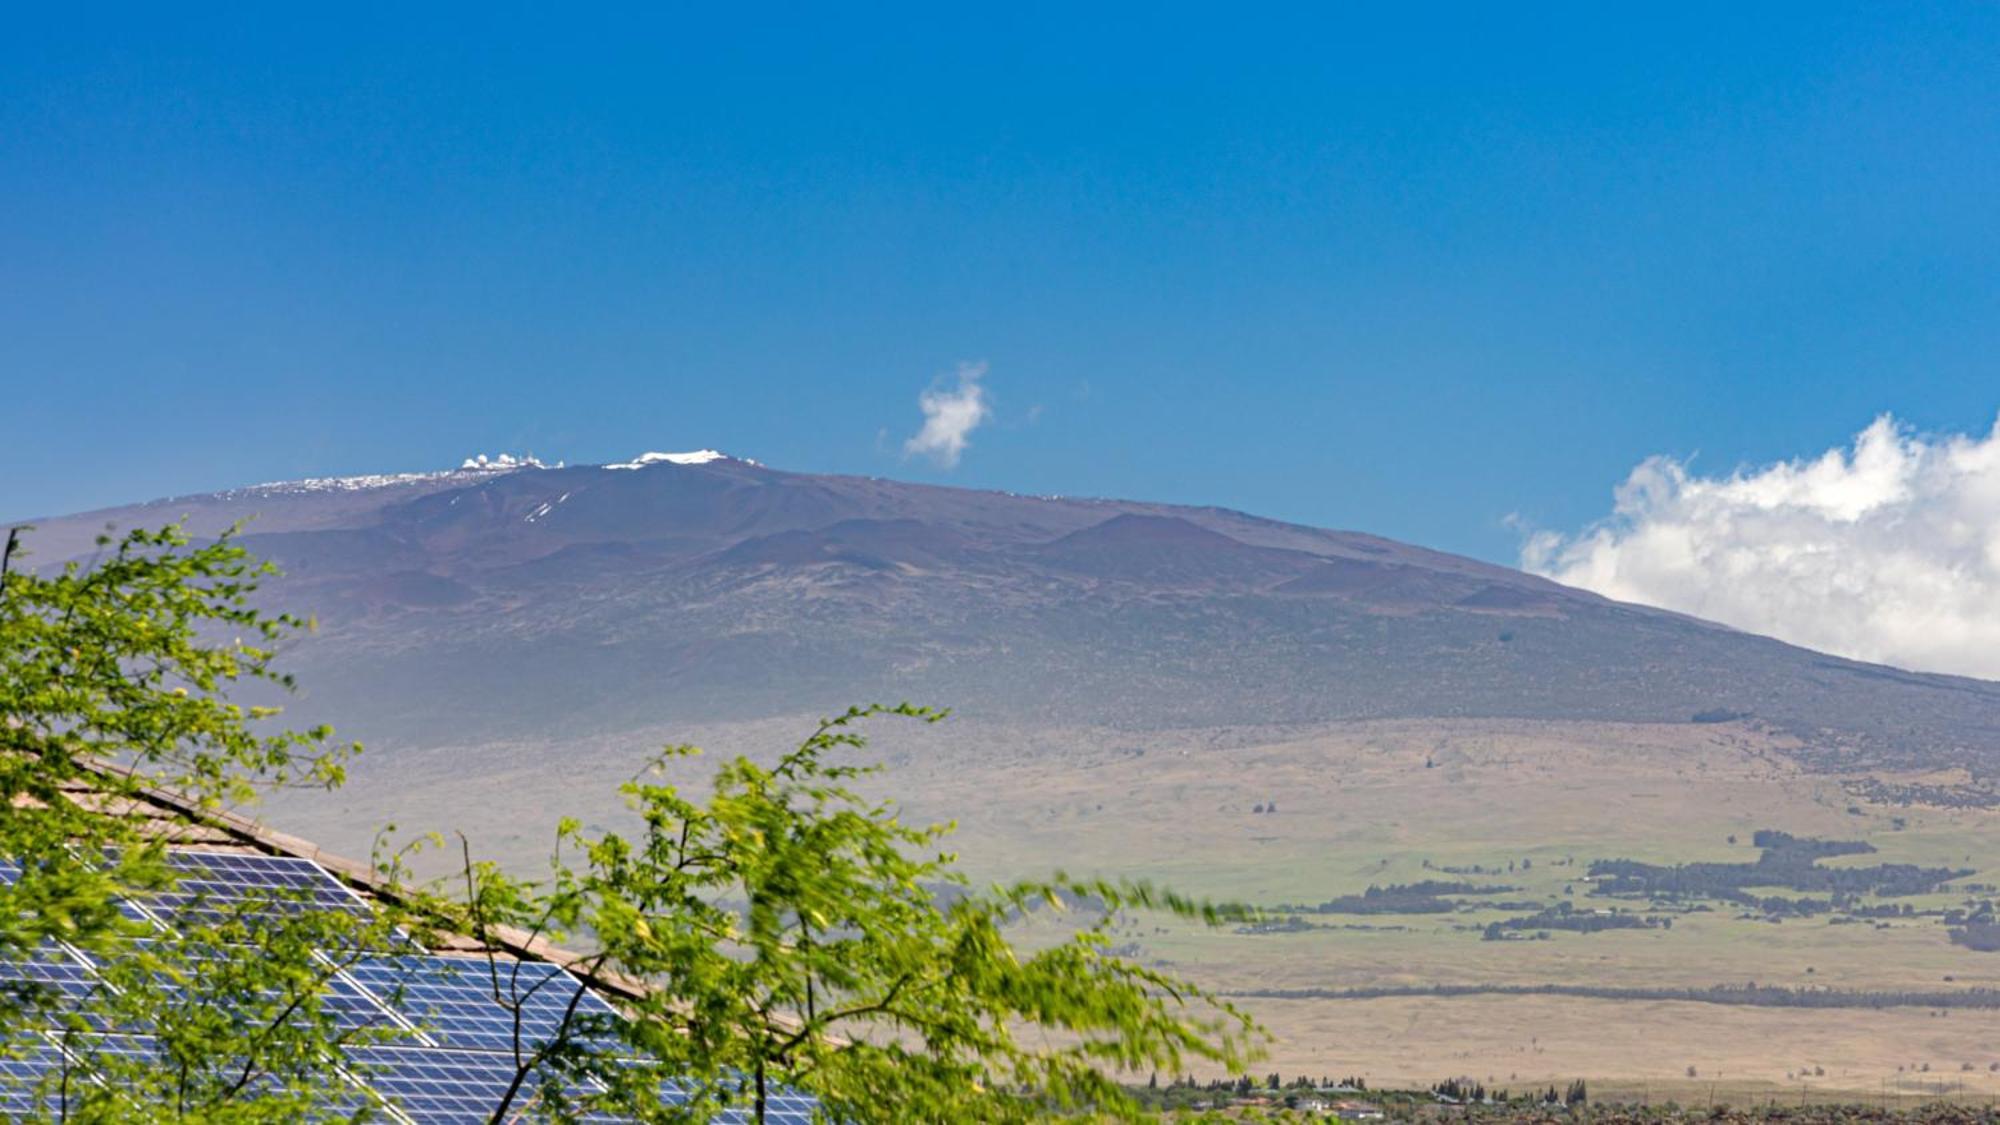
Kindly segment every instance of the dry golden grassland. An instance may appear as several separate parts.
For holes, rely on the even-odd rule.
[[[1270,1061],[1258,1069],[1317,1075],[1366,1074],[1380,1088],[1423,1087],[1445,1076],[1461,1075],[1516,1092],[1587,1075],[1601,1098],[1615,1091],[1686,1103],[1796,1097],[1872,1100],[1885,1092],[1909,1099],[1952,1091],[1976,1098],[2000,1097],[2000,1077],[1986,1069],[1996,1054],[1996,1022],[1993,1013],[1937,1015],[1923,1009],[1830,1012],[1760,1009],[1691,1003],[1627,1002],[1545,997],[1474,997],[1449,999],[1405,998],[1358,1001],[1260,1001],[1251,1008],[1277,1036]]]
[[[1211,897],[1257,904],[1315,903],[1374,885],[1461,877],[1519,888],[1450,914],[1304,916],[1331,929],[1250,935],[1132,919],[1119,932],[1133,954],[1229,992],[1466,984],[1698,987],[1741,983],[1879,991],[2000,987],[2000,955],[1953,946],[1935,918],[1834,926],[1824,916],[1772,924],[1724,907],[1676,916],[1673,928],[1554,934],[1546,941],[1481,942],[1478,927],[1518,911],[1492,909],[1494,900],[1604,904],[1590,897],[1584,871],[1592,859],[1752,862],[1756,829],[1873,843],[1880,853],[1824,861],[1833,864],[1911,863],[1979,869],[1975,882],[2000,882],[2000,812],[1875,806],[1851,797],[1836,778],[1800,772],[1782,739],[1742,726],[1498,722],[1365,722],[1309,729],[1138,733],[986,727],[970,722],[884,729],[876,749],[890,767],[872,786],[902,799],[910,819],[956,820],[965,867],[983,879],[1051,870],[1148,878]],[[1665,1096],[1759,1096],[1806,1087],[1876,1095],[1893,1083],[1964,1083],[1968,1095],[2000,1095],[2000,1010],[1790,1009],[1552,997],[1245,999],[1276,1036],[1269,1068],[1409,1084],[1462,1074],[1514,1085],[1574,1078],[1659,1085]],[[491,747],[400,762],[393,784],[371,782],[365,759],[352,788],[327,806],[276,809],[286,827],[356,851],[367,845],[357,828],[392,819],[408,828],[464,827],[483,850],[525,870],[541,861],[555,816],[580,812],[617,824],[612,788],[634,771],[649,743],[688,738],[719,752],[767,752],[798,732],[800,722],[770,721],[563,747]],[[1959,903],[1963,893],[1910,898],[1919,909]],[[1477,865],[1501,874],[1453,877],[1437,869]],[[466,760],[492,764],[470,777]]]

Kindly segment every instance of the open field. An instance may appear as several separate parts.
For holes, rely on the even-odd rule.
[[[1422,1087],[1446,1076],[1462,1075],[1514,1091],[1588,1076],[1601,1099],[1619,1093],[1697,1104],[1710,1097],[1730,1101],[1811,1096],[1859,1100],[1943,1092],[1943,1086],[1975,1098],[2000,1097],[2000,1075],[1987,1068],[2000,1058],[2000,1024],[1993,1014],[1938,1016],[1921,1008],[1871,1012],[1783,1012],[1680,1003],[1629,1003],[1576,999],[1478,997],[1446,1000],[1423,998],[1333,1002],[1255,1000],[1249,1006],[1277,1037],[1270,1062],[1258,1069],[1317,1075],[1363,1074],[1380,1087]]]
[[[1358,1073],[1379,1084],[1420,1084],[1459,1073],[1504,1085],[1587,1079],[1659,1087],[1661,1097],[1795,1097],[1804,1086],[1876,1096],[1900,1083],[1962,1083],[1968,1096],[2000,1095],[2000,1009],[1773,1009],[1678,1001],[1611,1001],[1562,995],[1281,999],[1257,993],[1438,985],[1708,988],[1747,984],[1873,993],[2000,988],[2000,955],[1954,946],[1938,917],[1922,915],[1961,905],[1969,896],[1951,885],[1927,894],[1865,900],[1910,905],[1916,914],[1834,925],[1828,914],[1771,921],[1727,904],[1677,912],[1670,927],[1553,933],[1545,940],[1481,941],[1486,923],[1566,901],[1578,910],[1604,909],[1586,876],[1591,861],[1753,863],[1758,829],[1866,843],[1878,850],[1822,861],[1831,868],[1889,863],[1973,869],[1960,883],[2000,882],[2000,812],[1878,805],[1856,798],[1839,778],[1801,771],[1785,738],[1731,724],[1615,725],[1464,720],[1140,735],[1101,730],[884,726],[876,749],[890,769],[873,785],[903,798],[911,819],[956,819],[965,866],[981,879],[1065,868],[1074,872],[1149,878],[1212,897],[1264,906],[1317,903],[1369,887],[1434,879],[1470,881],[1510,888],[1490,895],[1458,897],[1455,909],[1415,914],[1301,914],[1298,932],[1241,933],[1135,919],[1120,924],[1128,953],[1236,994],[1276,1035],[1269,1069],[1318,1075]],[[718,751],[771,751],[801,728],[779,720],[568,747],[559,761],[532,747],[481,747],[478,758],[450,754],[433,774],[402,763],[394,790],[371,786],[364,758],[354,787],[318,810],[308,804],[280,806],[280,823],[346,850],[365,850],[358,825],[394,819],[406,828],[465,827],[477,846],[525,870],[546,852],[547,828],[562,811],[616,824],[609,793],[643,761],[646,746],[682,737]],[[445,761],[494,762],[493,770],[468,778]]]

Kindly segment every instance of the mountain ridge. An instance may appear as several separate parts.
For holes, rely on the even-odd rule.
[[[2000,770],[2000,685],[1847,661],[1658,609],[1619,603],[1518,571],[1357,532],[1288,524],[1222,508],[980,491],[870,477],[795,473],[707,451],[650,455],[613,466],[473,465],[441,474],[384,475],[368,486],[229,490],[44,520],[29,541],[42,563],[80,555],[104,525],[162,524],[185,514],[191,533],[208,537],[252,516],[241,541],[288,573],[265,591],[272,604],[321,617],[323,632],[297,646],[295,667],[311,690],[298,709],[393,746],[795,712],[866,698],[920,698],[988,717],[1164,728],[1433,716],[1678,722],[1721,713],[1768,725],[1801,741],[1801,760],[1818,768],[1962,768],[1981,778]]]

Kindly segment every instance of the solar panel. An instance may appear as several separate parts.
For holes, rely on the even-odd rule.
[[[520,1066],[511,1052],[405,1045],[381,1046],[353,1049],[348,1056],[357,1065],[354,1077],[420,1125],[454,1125],[458,1122],[487,1122],[515,1082]],[[775,1090],[767,1098],[765,1121],[770,1125],[813,1125],[816,1101],[810,1096],[787,1090]],[[521,1080],[510,1107],[522,1120],[539,1119],[534,1111],[541,1103],[545,1071],[535,1070]],[[682,1085],[670,1080],[662,1083],[659,1102],[670,1107],[690,1101]],[[574,1119],[591,1123],[629,1122],[633,1119],[600,1109],[578,1114]],[[751,1125],[752,1115],[749,1109],[729,1109],[712,1118],[723,1125]],[[603,1087],[592,1084],[569,1089],[564,1097],[577,1100],[603,1092]],[[576,1114],[574,1102],[563,1108]]]
[[[560,967],[544,963],[427,956],[365,957],[348,968],[348,975],[376,996],[384,1006],[406,1017],[440,1046],[511,1052],[517,1047],[530,1050],[558,1038],[568,1021],[572,1035],[581,1032],[574,1019],[586,1016],[615,1016],[614,1010]]]
[[[24,872],[23,865],[15,860],[0,860],[0,885],[11,885],[19,882]],[[134,921],[152,923],[153,919],[134,903],[124,900],[118,900],[116,907],[122,915]]]
[[[86,957],[67,947],[48,942],[29,957],[12,961],[0,961],[0,1004],[13,1005],[19,1029],[28,1033],[88,1029],[94,1031],[111,1030],[105,1016],[89,1003],[93,997],[103,997],[108,986],[94,973]],[[10,1045],[0,1040],[0,1051]]]
[[[396,952],[366,953],[350,948],[320,952],[327,974],[319,1004],[341,1031],[392,1025],[409,1035],[395,1045],[350,1046],[356,1110],[378,1095],[397,1107],[392,1115],[422,1125],[487,1121],[516,1076],[516,1046],[530,1052],[556,1038],[571,1018],[617,1019],[614,1008],[554,964]],[[147,900],[145,911],[125,903],[132,914],[171,928],[176,920],[196,924],[258,913],[267,900],[276,910],[309,909],[368,915],[373,909],[359,895],[310,860],[239,853],[174,850],[168,861],[182,876],[176,889]],[[56,1067],[71,1066],[84,1083],[81,1062],[109,1057],[145,1058],[160,1047],[144,1027],[109,1027],[94,1019],[89,1026],[108,1033],[78,1039],[67,1056],[42,1034],[15,1035],[15,1042],[0,1042],[0,1118],[46,1110],[36,1086]],[[35,956],[0,964],[0,988],[71,1007],[107,983],[89,957],[52,943]],[[205,949],[162,937],[137,944],[191,960],[197,974],[203,960],[259,956],[255,946],[217,945]],[[769,1120],[784,1125],[805,1125],[812,1120],[814,1101],[785,1091],[771,1098]],[[602,1050],[617,1050],[616,1041],[570,1023],[569,1034]],[[542,1077],[524,1081],[516,1107],[532,1116]],[[663,1104],[680,1104],[688,1099],[679,1083],[665,1082],[660,1089]],[[17,881],[22,867],[0,859],[0,883]],[[159,986],[170,994],[185,985],[161,976]],[[625,1120],[599,1112],[581,1120],[603,1122]],[[742,1123],[746,1114],[734,1111],[719,1120]]]
[[[78,1063],[89,1064],[111,1059],[128,1060],[142,1065],[169,1064],[160,1038],[141,1035],[118,1034],[70,1037],[61,1041]],[[314,1118],[350,1119],[361,1110],[375,1105],[375,1099],[362,1087],[343,1082],[338,1078],[329,1078],[326,1084],[314,1083],[319,1112]],[[268,1073],[251,1076],[241,1094],[233,1095],[248,1101],[263,1096],[285,1093],[282,1082]],[[211,1094],[197,1087],[194,1096],[200,1098]],[[230,1072],[217,1075],[233,1082],[236,1076]]]
[[[15,961],[0,961],[0,990],[18,996],[22,1001],[48,1003],[63,998],[74,1000],[88,994],[94,988],[94,979],[84,964],[75,959],[61,946],[46,943],[31,958]]]
[[[198,852],[178,850],[168,853],[168,864],[180,875],[175,887],[151,900],[165,913],[211,922],[227,919],[247,903],[270,904],[279,909],[311,908],[359,914],[368,912],[366,902],[313,861],[301,858],[225,852]]]
[[[767,1092],[765,1121],[770,1125],[812,1125],[817,1101],[810,1096],[778,1087]],[[670,1106],[684,1105],[691,1100],[687,1087],[680,1081],[668,1079],[661,1082],[659,1098],[662,1104]],[[722,1112],[714,1119],[727,1125],[748,1125],[753,1119],[751,1109],[731,1109]],[[633,1065],[645,1065],[634,1060]]]
[[[770,1096],[767,1100],[767,1111],[765,1120],[768,1125],[812,1125],[817,1102],[813,1097],[798,1092],[786,1092]]]
[[[413,1120],[424,1125],[485,1125],[515,1084],[519,1070],[511,1053],[442,1048],[381,1046],[357,1049],[349,1055],[358,1066],[356,1077]],[[532,1074],[520,1082],[510,1107],[524,1120],[533,1118],[542,1098],[540,1075]],[[586,1122],[619,1122],[624,1118],[591,1112],[574,1118]]]
[[[161,1041],[151,1036],[123,1034],[72,1037],[64,1041],[71,1055],[78,1059],[115,1058],[150,1061],[161,1057]]]
[[[270,990],[257,993],[263,1003],[282,1008],[295,998],[314,997],[319,1010],[330,1017],[336,1030],[351,1031],[363,1028],[407,1026],[341,968],[341,962],[321,952],[317,958],[321,972],[313,980],[296,982],[293,991]],[[132,943],[138,951],[162,954],[164,972],[148,974],[154,983],[165,992],[177,995],[188,986],[170,973],[199,976],[204,962],[218,962],[257,955],[251,947],[230,945],[204,946],[189,942],[168,944],[158,939],[145,939]],[[110,1030],[125,1032],[147,1031],[152,1028],[122,1027]]]
[[[407,1027],[408,1023],[389,1010],[386,1004],[362,987],[345,971],[341,971],[328,982],[328,987],[320,1001],[322,1011],[331,1015],[337,1029],[346,1030],[373,1027]]]
[[[10,1117],[48,1111],[55,1106],[62,1082],[58,1069],[64,1061],[60,1052],[45,1038],[35,1036],[0,1048],[0,1113]]]

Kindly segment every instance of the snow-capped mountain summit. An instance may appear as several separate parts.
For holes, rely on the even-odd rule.
[[[657,464],[690,465],[701,465],[716,461],[734,459],[714,449],[703,449],[689,452],[645,452],[630,461],[606,464],[603,468],[619,470],[634,470]]]
[[[433,482],[449,483],[526,470],[565,469],[564,461],[546,462],[532,455],[519,455],[503,452],[496,455],[481,453],[465,458],[456,469],[392,473],[379,473],[266,482],[216,494],[220,496],[305,494],[327,492],[350,492]],[[682,452],[647,451],[628,461],[608,463],[597,467],[614,470],[635,470],[658,465],[698,466],[720,461],[737,461],[754,466],[757,462],[733,457],[712,448]]]
[[[448,482],[529,469],[562,468],[561,461],[551,466],[530,455],[516,456],[505,452],[491,457],[483,453],[467,458],[455,469],[393,473],[379,473],[266,482],[217,494],[223,496],[304,494],[326,492],[351,492],[430,482]]]
[[[269,496],[334,492],[351,492],[430,483],[463,483],[482,478],[530,470],[566,469],[564,461],[550,463],[532,455],[502,452],[496,455],[481,453],[465,458],[456,469],[318,477],[266,482],[214,494],[220,496]],[[684,452],[647,451],[628,461],[610,463],[595,467],[614,470],[635,470],[657,465],[698,466],[721,461],[737,461],[754,466],[757,462],[735,458],[711,448]]]
[[[938,700],[975,714],[1093,725],[1231,726],[1391,717],[1487,717],[1657,723],[1740,714],[1805,741],[1829,765],[1861,758],[1928,768],[1999,769],[2000,686],[1863,666],[1669,613],[1618,603],[1509,569],[1359,533],[1291,525],[1230,511],[1130,501],[1051,498],[775,470],[704,447],[595,466],[556,466],[518,455],[473,457],[452,471],[289,482],[42,521],[27,542],[39,565],[87,555],[104,527],[154,527],[180,520],[197,537],[243,526],[242,544],[286,573],[265,590],[274,606],[319,616],[323,628],[295,654],[314,695],[300,709],[402,743],[734,716],[768,716],[880,698]]]

